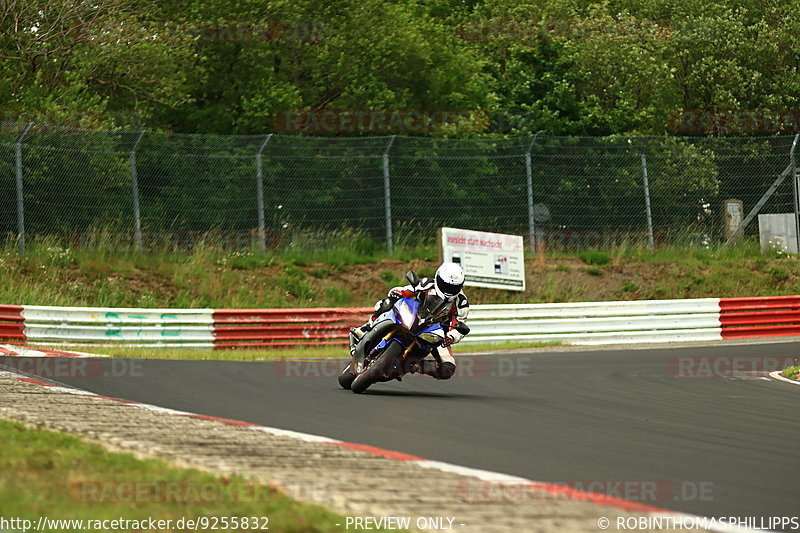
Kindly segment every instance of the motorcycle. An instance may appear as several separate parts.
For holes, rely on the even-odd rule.
[[[398,379],[410,371],[412,366],[426,357],[434,350],[446,341],[446,333],[441,324],[448,314],[449,306],[447,301],[434,294],[422,294],[419,302],[413,298],[400,298],[388,309],[378,309],[381,313],[374,322],[372,327],[357,343],[351,360],[338,376],[340,386],[357,394],[362,393],[373,384]],[[413,287],[421,282],[413,271],[409,271],[406,277]],[[465,324],[461,324],[456,328],[465,334],[469,331]]]

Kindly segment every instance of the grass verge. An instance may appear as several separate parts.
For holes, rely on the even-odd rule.
[[[110,346],[112,345],[93,345],[77,347],[62,347],[62,349],[110,356],[117,358],[157,359],[258,361],[288,359],[317,358],[348,358],[346,346],[310,346],[291,348],[247,349],[214,350],[209,348],[171,347],[151,348]],[[477,352],[502,352],[511,350],[544,348],[563,345],[559,342],[505,342],[503,343],[467,344],[454,346],[453,350],[456,355]]]
[[[782,370],[781,375],[787,378],[795,380],[800,380],[800,366],[790,366]]]
[[[267,517],[270,531],[305,533],[344,530],[334,524],[344,524],[344,518],[321,507],[295,502],[277,490],[236,477],[218,477],[195,470],[175,468],[159,460],[140,460],[129,454],[110,453],[97,444],[87,442],[73,435],[28,427],[19,423],[0,420],[0,440],[3,444],[3,452],[0,456],[0,505],[4,519],[17,518],[37,522],[41,516],[58,520],[144,520],[151,517],[157,520],[172,520],[172,527],[157,529],[163,531],[176,531],[192,529],[177,527],[177,520],[208,517]],[[57,527],[46,528],[55,531],[80,531],[86,529],[62,523]],[[115,528],[121,530],[152,531],[149,526]],[[229,531],[253,531],[248,527],[219,528]],[[260,519],[259,526],[266,524]]]
[[[24,257],[10,243],[0,244],[0,304],[157,308],[245,308],[370,307],[391,287],[402,283],[406,270],[413,269],[423,276],[432,275],[439,263],[434,247],[397,247],[391,256],[372,240],[344,234],[332,237],[329,242],[298,242],[277,253],[229,252],[210,246],[198,245],[192,252],[137,254],[129,250],[71,249],[55,239],[33,238]],[[628,300],[786,295],[795,294],[800,283],[800,260],[775,250],[762,253],[756,240],[744,240],[733,248],[663,247],[652,251],[643,246],[621,245],[613,249],[576,252],[547,251],[526,259],[526,290],[522,292],[470,287],[466,291],[473,304]]]

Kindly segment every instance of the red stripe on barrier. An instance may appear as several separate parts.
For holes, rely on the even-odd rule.
[[[243,326],[216,326],[214,331],[218,334],[223,334],[229,332],[260,332],[280,334],[292,334],[308,332],[313,332],[322,334],[329,332],[338,334],[343,332],[347,333],[349,330],[349,325],[323,325],[308,324],[304,325],[298,325],[292,326],[288,325],[270,326],[255,326],[251,325]]]
[[[722,312],[767,310],[772,309],[800,309],[800,296],[776,296],[772,297],[754,297],[732,298],[721,298],[719,304]]]
[[[308,308],[306,309],[219,309],[214,311],[213,318],[215,324],[257,323],[261,324],[272,323],[329,323],[360,320],[365,321],[372,312],[373,308]]]
[[[213,312],[215,348],[278,347],[333,344],[340,345],[346,344],[350,327],[362,325],[374,310],[370,308],[308,308],[304,309],[220,309]]]
[[[332,339],[337,340],[341,339],[343,341],[347,339],[344,335],[340,336],[322,335],[267,335],[256,333],[244,333],[240,334],[229,334],[217,337],[218,341],[234,341],[238,340],[245,341],[287,341],[318,340],[327,340]]]
[[[800,296],[777,296],[769,297],[727,298],[720,299],[720,321],[722,329],[721,334],[723,338],[737,338],[800,335]]]
[[[215,350],[246,348],[282,348],[289,347],[320,346],[345,346],[349,343],[347,339],[332,341],[315,341],[309,342],[287,341],[251,342],[215,342],[214,347]],[[343,356],[348,355],[344,351]]]
[[[325,330],[314,328],[306,328],[295,330],[288,330],[281,328],[251,328],[215,329],[214,335],[217,340],[290,340],[295,339],[299,340],[308,339],[348,339],[349,327],[335,329]]]
[[[773,326],[736,327],[727,329],[723,328],[722,333],[722,338],[736,338],[759,337],[786,336],[793,336],[800,335],[800,325],[777,325]]]
[[[8,340],[23,341],[27,339],[24,333],[24,318],[21,313],[24,309],[24,306],[4,305],[0,305],[0,340]]]
[[[9,350],[1,346],[0,347],[0,355],[9,356],[15,356],[20,355],[16,352],[11,350]]]
[[[24,318],[21,313],[23,312],[24,308],[23,306],[11,305],[0,304],[0,318],[5,318],[6,314],[9,318],[10,316],[9,320],[16,321],[24,321]]]
[[[722,314],[720,320],[723,326],[734,326],[741,325],[746,326],[760,324],[789,324],[800,323],[800,311],[765,311],[763,312],[753,312],[731,313]]]
[[[0,340],[6,340],[23,341],[27,339],[24,333],[24,326],[12,326],[0,324]]]

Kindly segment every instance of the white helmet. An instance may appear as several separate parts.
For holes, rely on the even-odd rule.
[[[435,277],[435,290],[442,298],[449,299],[454,298],[461,290],[465,280],[464,272],[459,264],[449,262],[445,262],[437,269]]]

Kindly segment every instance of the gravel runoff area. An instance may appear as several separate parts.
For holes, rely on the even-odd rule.
[[[0,417],[22,422],[28,425],[78,434],[115,452],[131,452],[140,457],[159,457],[181,467],[189,467],[222,475],[235,474],[278,488],[298,500],[325,506],[347,517],[375,517],[388,516],[411,517],[412,527],[419,517],[454,517],[450,530],[481,533],[528,532],[599,532],[598,521],[605,517],[611,521],[608,531],[617,531],[617,517],[655,517],[647,511],[634,511],[537,493],[521,494],[516,490],[502,491],[501,497],[470,496],[469,492],[482,483],[473,477],[438,470],[328,443],[304,441],[237,426],[220,421],[199,419],[146,409],[110,399],[68,393],[0,373]],[[348,529],[342,523],[342,531],[365,531],[352,526]]]

